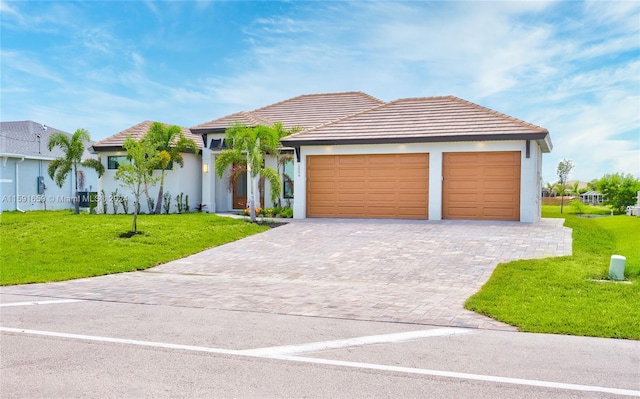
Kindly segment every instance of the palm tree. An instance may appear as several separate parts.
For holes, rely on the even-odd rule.
[[[85,149],[85,142],[90,142],[90,133],[85,129],[78,129],[70,138],[66,134],[60,133],[54,133],[50,135],[48,143],[48,148],[50,152],[54,147],[60,147],[64,153],[64,157],[59,157],[50,162],[48,169],[48,173],[51,179],[61,188],[70,172],[73,172],[75,179],[75,190],[74,213],[79,214],[78,181],[79,176],[78,165],[91,168],[97,171],[99,178],[104,172],[104,167],[100,161],[95,159],[87,159],[82,162],[82,156]]]
[[[276,159],[276,171],[279,177],[280,175],[280,168],[285,162],[293,160],[289,154],[282,155],[283,146],[280,140],[285,137],[298,132],[302,130],[302,127],[294,127],[290,129],[285,129],[282,123],[277,122],[270,128],[275,132],[271,136],[271,140],[267,143],[266,152],[272,154]],[[280,196],[278,196],[278,206],[281,207],[281,203]],[[290,176],[283,176],[284,178],[288,178],[290,181]]]
[[[572,193],[573,196],[575,197],[579,196],[579,183],[580,182],[576,181],[570,185],[570,189]]]
[[[160,160],[157,166],[161,171],[160,180],[160,185],[154,213],[159,214],[161,213],[163,197],[164,180],[168,166],[175,162],[181,167],[185,166],[182,153],[188,150],[190,150],[197,154],[199,150],[197,144],[191,139],[186,137],[180,126],[168,126],[155,121],[151,126],[147,134],[147,139],[151,141],[160,154]]]
[[[228,167],[238,164],[246,164],[246,170],[249,181],[250,190],[249,203],[251,221],[256,222],[254,184],[254,180],[258,175],[269,181],[271,188],[271,197],[273,201],[278,197],[281,189],[281,182],[278,173],[272,168],[263,166],[263,162],[265,153],[265,146],[260,143],[269,143],[274,141],[274,130],[268,127],[260,125],[255,127],[251,127],[238,123],[233,123],[226,131],[226,135],[225,139],[229,148],[220,153],[216,159],[215,164],[216,172],[220,178]]]

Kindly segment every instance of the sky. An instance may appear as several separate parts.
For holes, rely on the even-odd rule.
[[[82,127],[90,131],[93,140],[100,140],[147,120],[190,127],[239,111],[248,111],[303,94],[361,91],[385,101],[407,98],[453,95],[542,127],[549,130],[554,150],[543,157],[543,182],[555,182],[558,162],[568,158],[576,164],[569,178],[588,182],[609,173],[629,173],[640,178],[640,1],[537,1],[533,2],[323,1],[8,1],[0,0],[0,120],[5,121],[32,120],[71,133]]]

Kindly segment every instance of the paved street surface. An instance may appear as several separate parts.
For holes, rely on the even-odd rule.
[[[59,398],[82,397],[152,398],[163,397],[205,398],[220,397],[264,398],[281,397],[344,398],[387,398],[391,397],[440,398],[598,398],[640,395],[639,379],[640,342],[630,341],[533,334],[482,329],[440,327],[395,323],[347,320],[162,305],[147,305],[99,301],[70,302],[66,300],[2,294],[0,398]]]
[[[554,219],[532,225],[506,222],[312,221],[297,222],[146,271],[56,283],[0,288],[0,398],[135,397],[314,397],[555,398],[640,396],[640,341],[631,341],[520,333],[513,328],[462,309],[463,301],[484,283],[498,263],[515,259],[570,254],[571,232]]]

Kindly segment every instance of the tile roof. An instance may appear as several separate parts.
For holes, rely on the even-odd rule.
[[[286,137],[281,141],[286,145],[343,144],[351,144],[367,142],[376,143],[395,143],[449,141],[499,140],[525,139],[548,140],[548,130],[459,98],[454,96],[441,97],[413,98],[396,100],[356,114]],[[550,147],[550,141],[546,144]]]
[[[139,140],[147,133],[154,122],[147,120],[100,141],[96,143],[92,146],[95,151],[103,151],[121,149],[124,142],[127,137],[130,136],[135,140]],[[203,145],[203,141],[201,135],[193,134],[188,128],[180,127],[185,136],[194,140],[197,146],[201,149]],[[165,126],[169,126],[168,124],[164,124]]]
[[[281,122],[287,128],[298,126],[309,128],[321,125],[370,108],[383,104],[384,102],[369,95],[361,92],[345,92],[341,93],[332,93],[303,95],[286,100],[248,112],[242,112],[227,116],[192,127],[191,130],[200,134],[215,131],[224,131],[232,122],[236,121],[251,126],[260,124],[271,125],[276,122]]]
[[[58,147],[48,150],[48,144],[50,135],[54,133],[62,133],[71,138],[72,134],[43,124],[32,121],[9,121],[5,122],[0,122],[0,156],[15,155],[24,156],[28,158],[38,158],[53,159],[64,156],[63,150]],[[83,155],[83,159],[95,157],[86,149]],[[92,143],[87,143],[88,148]]]

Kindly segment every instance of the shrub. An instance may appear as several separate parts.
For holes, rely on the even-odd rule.
[[[119,196],[117,188],[115,191],[111,193],[111,200],[113,209],[113,213],[116,214],[118,213],[119,203]]]
[[[125,214],[128,214],[129,208],[129,199],[127,196],[121,195],[119,196],[119,200],[122,206],[123,206],[123,210]]]
[[[580,200],[572,200],[568,203],[573,209],[576,214],[584,214],[586,208],[584,203]]]
[[[176,205],[177,213],[180,214],[181,214],[184,208],[184,206],[183,199],[184,195],[182,192],[176,196]]]
[[[107,214],[108,211],[107,200],[104,190],[101,190],[101,199],[103,214]]]
[[[171,195],[169,192],[165,192],[163,195],[163,203],[162,205],[165,212],[165,214],[169,214],[170,210],[171,199]]]

